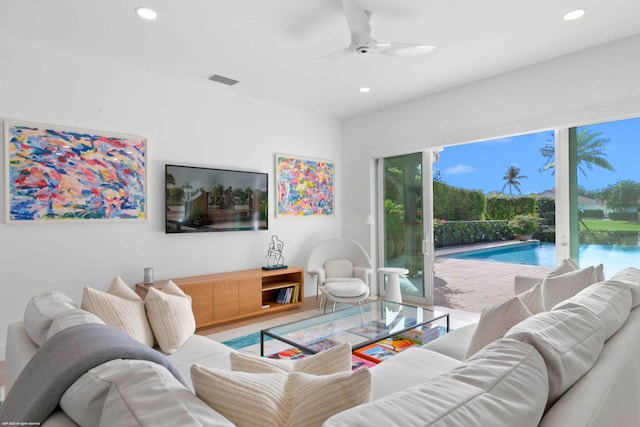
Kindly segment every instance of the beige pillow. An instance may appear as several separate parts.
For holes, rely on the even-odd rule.
[[[527,308],[531,314],[536,314],[544,311],[542,296],[542,283],[536,283],[533,287],[526,291],[517,295],[523,303]]]
[[[337,346],[305,358],[294,360],[265,358],[239,352],[231,352],[230,356],[231,370],[252,373],[300,372],[315,375],[328,375],[343,372],[347,372],[351,370],[352,366],[351,343],[344,343]]]
[[[516,296],[503,303],[483,309],[476,329],[467,349],[465,360],[487,345],[496,340],[503,338],[505,334],[514,326],[532,315],[520,299]]]
[[[152,331],[148,322],[143,301],[129,286],[124,283],[120,277],[116,276],[110,286],[106,293],[88,287],[84,287],[81,308],[96,315],[108,325],[120,330],[136,340],[151,347],[154,345],[154,337]]]
[[[196,326],[195,318],[192,310],[191,297],[187,295],[172,281],[168,281],[166,285],[160,290],[153,287],[149,288],[145,301],[145,306],[148,319],[152,330],[160,348],[165,354],[172,354],[195,332]]]
[[[591,266],[584,269],[573,271],[557,276],[547,276],[542,283],[542,298],[545,311],[551,310],[557,304],[573,296],[590,285],[596,283],[596,278],[594,268],[595,267]]]
[[[368,369],[361,369],[356,371],[319,376],[296,372],[283,372],[260,374],[209,369],[196,364],[191,367],[191,377],[196,394],[202,400],[239,427],[248,426],[321,426],[330,416],[371,400],[371,375]]]

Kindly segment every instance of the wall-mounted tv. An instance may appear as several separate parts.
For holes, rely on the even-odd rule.
[[[268,173],[174,165],[166,164],[165,169],[166,196],[165,201],[166,233],[221,232],[225,231],[268,230]]]

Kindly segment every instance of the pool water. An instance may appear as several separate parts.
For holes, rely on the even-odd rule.
[[[556,263],[556,248],[555,243],[531,242],[521,244],[459,253],[443,256],[446,258],[467,259],[494,262],[499,262],[554,267]],[[621,269],[628,267],[640,268],[640,246],[602,245],[588,244],[579,246],[579,264],[583,266],[596,265],[602,263],[604,267],[605,277],[609,277]]]

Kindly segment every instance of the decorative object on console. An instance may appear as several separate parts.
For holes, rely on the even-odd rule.
[[[306,159],[276,154],[277,216],[316,216],[330,215],[334,214],[334,198],[335,184],[334,180],[335,166],[334,162],[322,160]]]
[[[263,270],[271,270],[284,269],[288,267],[284,263],[283,251],[284,243],[276,236],[278,235],[273,235],[269,243],[267,254],[265,257],[267,260],[267,265],[262,267]]]
[[[149,267],[145,267],[144,270],[143,283],[146,284],[153,284],[154,280],[153,272],[153,268]]]
[[[14,121],[5,121],[6,222],[40,222],[62,220],[146,220],[146,141],[143,137]]]
[[[166,164],[165,169],[165,205],[166,233],[215,232],[229,231],[268,230],[268,173],[172,165]]]

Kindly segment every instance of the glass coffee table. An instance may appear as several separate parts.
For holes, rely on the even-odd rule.
[[[446,322],[446,331],[449,332],[449,313],[436,311],[431,309],[381,300],[371,302],[306,319],[262,330],[260,334],[260,355],[265,356],[265,342],[273,344],[267,354],[274,354],[282,350],[282,345],[292,346],[307,354],[314,354],[349,341],[353,351],[376,342],[437,321]]]

